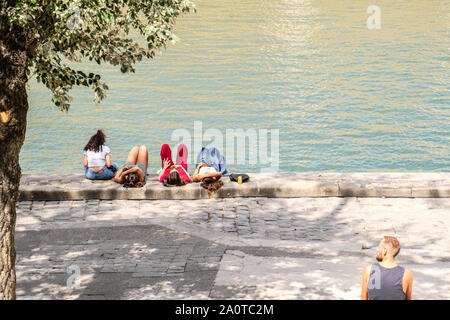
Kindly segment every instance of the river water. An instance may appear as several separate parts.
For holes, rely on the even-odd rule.
[[[66,115],[51,104],[51,95],[44,86],[31,79],[29,93],[30,107],[26,140],[21,153],[21,165],[24,172],[33,173],[56,172],[82,172],[82,149],[96,129],[103,129],[107,135],[107,144],[112,150],[113,161],[123,164],[129,149],[136,144],[145,144],[149,149],[150,172],[155,172],[160,165],[159,150],[163,142],[175,146],[183,133],[190,152],[197,153],[201,145],[216,144],[227,156],[228,166],[234,171],[258,172],[264,169],[286,171],[449,171],[450,114],[449,61],[450,1],[418,0],[376,1],[380,9],[381,29],[369,29],[366,22],[371,13],[365,12],[373,1],[309,0],[196,0],[197,13],[183,16],[176,22],[175,31],[180,40],[152,59],[138,64],[136,74],[123,75],[113,66],[84,63],[82,69],[101,73],[110,88],[107,98],[98,106],[94,105],[92,92],[85,88],[75,88],[71,93],[75,100]],[[227,130],[242,129],[252,137],[245,144],[245,162],[237,158],[238,150],[231,155],[231,144],[226,143]],[[256,134],[257,147],[251,147]],[[263,140],[267,140],[268,148],[263,148]]]

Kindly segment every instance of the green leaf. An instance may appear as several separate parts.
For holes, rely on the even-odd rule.
[[[53,93],[52,100],[62,111],[68,111],[71,101],[68,94],[73,86],[91,86],[94,92],[96,103],[106,97],[105,90],[109,89],[107,85],[101,82],[101,77],[93,72],[86,73],[80,70],[73,70],[71,64],[63,65],[67,61],[77,61],[84,59],[94,61],[98,64],[108,63],[115,66],[119,66],[121,72],[126,73],[135,72],[135,64],[144,58],[154,58],[156,50],[166,45],[167,41],[178,42],[178,37],[172,34],[171,30],[177,18],[187,12],[195,12],[195,5],[189,0],[159,0],[155,1],[141,0],[119,0],[115,1],[107,0],[81,0],[77,1],[59,0],[48,1],[49,5],[45,6],[46,2],[35,0],[16,0],[16,5],[5,11],[0,11],[0,18],[6,17],[10,28],[20,26],[28,28],[35,33],[35,38],[38,42],[32,64],[37,80],[42,82]],[[82,22],[81,29],[73,30],[68,27],[67,20],[78,12],[68,8],[71,3],[77,5]],[[126,38],[132,30],[137,30],[147,43],[141,47],[135,36],[131,38]]]

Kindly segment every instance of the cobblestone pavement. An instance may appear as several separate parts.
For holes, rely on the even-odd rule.
[[[377,243],[383,235],[396,235],[403,246],[397,260],[412,271],[414,276],[413,299],[450,299],[450,198],[227,198],[215,200],[132,200],[46,201],[25,201],[19,203],[16,238],[17,254],[17,293],[19,299],[269,299],[359,299],[362,269],[373,262]]]

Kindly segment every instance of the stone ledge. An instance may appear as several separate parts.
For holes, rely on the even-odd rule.
[[[216,195],[218,198],[235,197],[375,197],[408,198],[418,197],[425,198],[443,198],[450,197],[450,172],[432,172],[428,173],[418,172],[377,172],[355,173],[313,172],[304,173],[250,173],[250,182],[240,185],[230,181],[228,177],[222,178],[224,185]],[[57,174],[47,175],[23,174],[20,189],[20,200],[76,200],[99,199],[103,200],[120,199],[138,200],[147,199],[199,199],[208,197],[207,192],[197,183],[193,183],[180,187],[165,187],[158,182],[155,174],[148,175],[146,184],[143,188],[133,189],[128,189],[111,181],[93,181],[86,179],[83,174]]]

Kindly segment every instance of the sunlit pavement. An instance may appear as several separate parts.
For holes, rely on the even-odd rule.
[[[331,198],[230,198],[214,200],[164,200],[60,201],[26,201],[19,203],[16,239],[17,253],[17,296],[21,299],[359,299],[362,269],[373,262],[377,243],[383,235],[396,235],[402,246],[397,262],[410,269],[414,275],[413,299],[450,299],[450,198]]]

